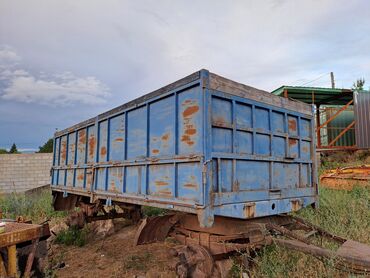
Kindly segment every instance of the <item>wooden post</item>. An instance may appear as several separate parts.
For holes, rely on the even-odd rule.
[[[321,148],[321,137],[320,120],[320,106],[318,103],[316,106],[316,125],[317,129],[316,127],[317,137],[317,147],[320,148]]]

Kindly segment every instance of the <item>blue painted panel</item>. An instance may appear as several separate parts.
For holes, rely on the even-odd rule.
[[[311,142],[307,141],[303,141],[302,139],[301,144],[301,158],[304,159],[310,159],[311,157]]]
[[[52,184],[55,185],[59,184],[58,183],[57,177],[58,175],[58,170],[53,170]]]
[[[157,196],[171,199],[174,194],[173,190],[174,180],[174,169],[173,164],[162,164],[158,165],[149,165],[149,194],[153,196]]]
[[[109,146],[109,160],[112,161],[123,161],[125,158],[125,115],[123,114],[118,116],[117,116],[110,119],[110,125]]]
[[[116,193],[122,193],[123,191],[123,167],[113,167],[108,169],[108,191]]]
[[[66,186],[69,186],[73,187],[74,185],[74,170],[67,170],[67,171],[66,175],[67,174]]]
[[[97,178],[96,176],[96,181],[95,188],[96,190],[105,191],[106,189],[106,168],[98,168],[96,172]]]
[[[82,188],[84,187],[85,169],[76,169],[76,170],[75,187]]]
[[[251,132],[237,131],[236,137],[237,143],[237,152],[242,154],[244,153],[248,154],[252,154],[253,150],[253,139],[252,134]]]
[[[150,105],[150,156],[167,156],[175,154],[175,138],[176,134],[175,127],[175,121],[176,117],[175,112],[175,96],[171,96],[164,99],[157,101]]]
[[[275,162],[274,165],[273,174],[274,178],[273,179],[273,183],[272,187],[275,189],[288,188],[297,188],[299,184],[299,171],[298,164],[288,163],[281,163]]]
[[[299,141],[296,139],[290,139],[288,140],[289,144],[288,143],[289,147],[289,154],[290,154],[289,156],[294,158],[298,158],[299,156]]]
[[[256,134],[256,144],[255,142],[256,148],[256,154],[265,155],[270,155],[270,136],[268,135],[260,134]]]
[[[215,124],[227,125],[231,125],[232,121],[232,105],[231,101],[223,99],[217,98],[212,98],[212,123]]]
[[[303,137],[309,137],[310,139],[311,135],[311,124],[309,120],[305,119],[301,119],[300,124],[300,135]]]
[[[298,135],[298,118],[295,116],[288,116],[288,130],[290,135]]]
[[[267,131],[270,129],[269,126],[269,112],[267,109],[256,107],[255,110],[255,128],[262,130]]]
[[[284,137],[274,136],[273,135],[272,147],[272,151],[274,156],[281,157],[285,157],[286,155],[286,141]]]
[[[126,166],[125,179],[125,191],[126,193],[137,194],[141,194],[141,192],[142,182],[146,180],[144,178],[143,180],[144,167],[142,166],[128,166],[127,168]]]
[[[65,180],[66,170],[59,170],[58,181],[58,185],[65,185]]]
[[[98,144],[99,148],[98,155],[98,161],[101,162],[106,162],[107,160],[107,148],[108,140],[107,142],[108,136],[108,121],[106,120],[99,123],[99,137]]]
[[[231,160],[223,160],[225,159],[221,160],[221,191],[224,192],[230,192],[232,191],[232,187],[233,181],[232,182],[233,174],[232,165],[233,161]]]
[[[178,94],[179,120],[179,135],[178,150],[180,154],[193,154],[202,152],[203,137],[202,120],[202,96],[199,87],[194,87],[182,92]]]
[[[270,179],[269,174],[269,163],[260,161],[236,161],[236,178],[239,185],[239,191],[248,190],[254,190],[269,189],[269,183]]]
[[[285,114],[274,111],[272,113],[272,129],[274,132],[278,132],[283,133],[285,132],[284,123],[284,115]]]
[[[310,187],[310,177],[309,179],[310,174],[309,169],[310,171],[309,164],[302,164],[301,167],[301,174],[300,172],[301,182],[300,187]]]
[[[217,128],[213,128],[212,131],[212,150],[215,152],[232,152],[232,131],[231,129]]]
[[[202,195],[202,176],[201,167],[200,163],[180,163],[177,170],[178,176],[178,199],[192,203],[203,204]]]
[[[142,107],[131,111],[127,113],[127,157],[128,159],[132,158],[145,157],[147,150],[147,107]]]
[[[247,128],[251,128],[252,126],[252,109],[251,105],[247,105],[239,103],[237,103],[236,106],[236,120],[237,126]]]
[[[55,139],[55,145],[54,160],[54,164],[52,165],[57,166],[59,165],[59,153],[60,155],[59,149],[60,141],[60,137],[59,137]]]
[[[75,156],[76,138],[76,132],[75,132],[68,134],[68,165],[74,165],[75,160]]]
[[[61,137],[60,152],[60,165],[66,165],[67,153],[67,136],[63,136]]]
[[[95,126],[91,126],[87,128],[88,135],[87,154],[87,163],[94,163],[95,161],[95,153],[96,141],[95,130]]]
[[[86,130],[85,128],[78,131],[78,133],[77,138],[78,136],[77,147],[77,165],[82,165],[85,163],[86,155]]]

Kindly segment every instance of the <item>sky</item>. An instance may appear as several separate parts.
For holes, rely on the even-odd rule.
[[[0,0],[0,148],[9,148],[14,142],[22,152],[36,150],[53,136],[56,129],[63,129],[159,88],[203,68],[236,81],[265,90],[271,91],[282,85],[330,86],[330,72],[334,71],[336,87],[348,89],[357,78],[364,77],[368,82],[364,88],[370,87],[370,1],[346,1],[338,0],[304,1],[273,0],[257,1],[248,0],[240,1],[185,1],[155,0],[151,1],[97,0],[26,0]]]

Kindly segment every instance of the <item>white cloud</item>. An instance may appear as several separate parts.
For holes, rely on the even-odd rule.
[[[70,72],[65,72],[48,75],[42,72],[38,77],[23,69],[15,68],[21,59],[15,51],[8,47],[3,47],[0,51],[0,84],[3,89],[0,93],[0,98],[7,100],[29,103],[36,103],[55,106],[64,106],[79,103],[91,105],[106,103],[106,98],[110,96],[109,88],[99,80],[93,76],[79,77]]]

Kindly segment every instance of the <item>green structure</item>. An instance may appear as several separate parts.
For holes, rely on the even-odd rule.
[[[355,137],[354,115],[353,104],[353,90],[348,89],[313,87],[289,86],[282,86],[271,92],[273,94],[293,99],[315,105],[316,119],[317,147],[319,149],[354,148],[356,144]]]

